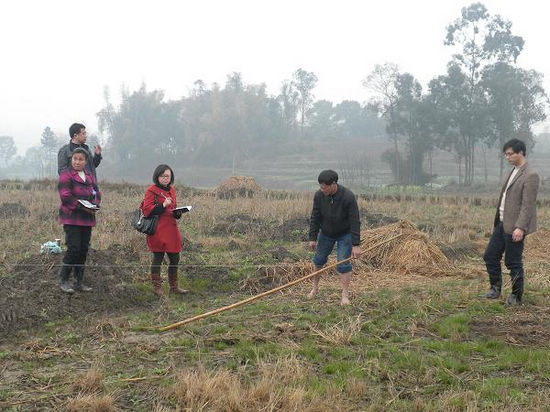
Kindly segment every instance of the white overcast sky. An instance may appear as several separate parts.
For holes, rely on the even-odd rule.
[[[114,104],[119,102],[121,84],[133,92],[144,81],[149,89],[163,89],[167,98],[178,98],[188,93],[196,79],[224,84],[227,73],[241,72],[246,83],[265,82],[270,93],[277,93],[282,81],[289,78],[298,67],[313,72],[320,78],[314,96],[336,102],[350,98],[364,103],[370,96],[361,83],[375,65],[387,62],[397,63],[402,71],[409,71],[425,85],[432,77],[444,73],[453,49],[443,45],[446,26],[459,17],[461,8],[473,2],[460,0],[308,1],[298,0],[203,0],[199,1],[169,0],[145,1],[141,0],[47,1],[7,0],[0,2],[0,134],[14,137],[20,155],[32,145],[38,145],[43,128],[49,126],[56,132],[65,133],[72,122],[83,122],[91,133],[97,130],[96,114],[103,106],[103,88],[109,86]],[[513,23],[512,30],[527,41],[518,65],[545,74],[545,89],[550,92],[550,54],[548,50],[550,3],[543,0],[482,0],[491,14],[499,14]]]

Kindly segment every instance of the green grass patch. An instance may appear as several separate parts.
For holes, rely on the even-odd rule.
[[[470,330],[469,326],[470,318],[467,314],[463,313],[459,313],[444,318],[435,323],[434,328],[439,335],[444,338],[451,338],[456,340],[460,340],[468,334]]]
[[[309,338],[303,342],[297,352],[299,354],[307,360],[314,363],[322,363],[323,359],[322,353],[314,340]]]

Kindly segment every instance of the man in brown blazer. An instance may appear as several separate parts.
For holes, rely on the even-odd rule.
[[[539,175],[531,169],[526,160],[526,148],[525,143],[517,139],[513,139],[504,144],[503,151],[508,162],[514,167],[507,177],[500,194],[494,221],[494,229],[484,254],[484,258],[490,282],[490,290],[485,296],[490,299],[500,298],[502,283],[501,261],[503,253],[505,257],[505,264],[510,273],[512,284],[512,292],[507,299],[506,304],[513,305],[520,303],[523,295],[524,273],[522,256],[524,248],[524,240],[526,235],[535,231],[537,226],[536,209],[536,200],[539,184]]]

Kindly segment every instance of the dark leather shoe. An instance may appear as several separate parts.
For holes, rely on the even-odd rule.
[[[508,306],[512,306],[521,304],[521,300],[517,298],[517,296],[513,293],[509,295],[506,301],[506,305]]]
[[[492,285],[489,291],[485,296],[488,299],[497,299],[500,297],[501,293],[500,289]]]

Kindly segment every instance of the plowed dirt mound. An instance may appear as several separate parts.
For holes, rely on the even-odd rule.
[[[117,250],[100,251],[91,249],[89,253],[85,275],[85,283],[93,288],[93,292],[70,295],[60,292],[58,275],[63,255],[33,255],[19,262],[9,276],[0,278],[0,339],[13,331],[19,330],[47,323],[70,316],[76,319],[95,313],[103,313],[118,309],[139,305],[146,306],[158,300],[152,295],[139,290],[133,280],[131,270],[117,265]]]
[[[495,315],[485,319],[480,319],[473,322],[472,326],[472,333],[477,336],[481,335],[494,338],[514,345],[525,346],[546,346],[550,340],[550,311],[548,308],[529,305],[523,305],[512,310],[503,315]]]
[[[262,238],[268,238],[276,240],[293,241],[308,241],[309,222],[307,217],[298,216],[290,218],[281,223],[252,217],[244,214],[235,214],[227,217],[212,227],[209,231],[209,235],[216,236],[222,236],[238,234],[243,235],[256,236]]]
[[[375,228],[395,223],[399,221],[399,219],[395,217],[391,216],[387,216],[380,213],[375,213],[368,210],[362,207],[360,211],[361,221],[362,227],[367,228]]]

